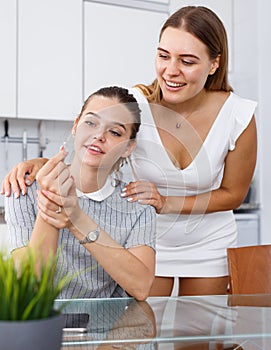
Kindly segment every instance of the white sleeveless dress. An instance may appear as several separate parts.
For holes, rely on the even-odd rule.
[[[242,98],[233,93],[227,98],[209,132],[200,150],[190,165],[182,170],[175,167],[164,148],[155,125],[149,104],[141,92],[137,88],[130,89],[139,103],[142,111],[142,123],[137,138],[137,146],[132,156],[133,179],[147,180],[155,183],[161,195],[178,196],[188,196],[206,192],[219,188],[223,175],[225,157],[229,151],[234,150],[236,141],[249,124],[256,108],[256,102]],[[224,276],[228,274],[226,248],[235,246],[237,241],[237,227],[232,210],[199,215],[157,214],[156,276],[206,277]]]

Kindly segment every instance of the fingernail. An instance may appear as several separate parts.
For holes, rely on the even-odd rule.
[[[126,192],[123,192],[119,195],[122,197],[126,196]]]
[[[128,198],[127,199],[128,203],[129,202],[133,201],[133,199],[134,198],[130,197]]]
[[[15,198],[19,198],[19,193],[17,192],[15,192]]]
[[[26,178],[25,182],[28,186],[29,185],[31,184],[30,180],[27,180]]]
[[[25,190],[22,190],[22,195],[25,195],[26,194]]]
[[[9,195],[9,193],[7,192],[5,192],[5,196],[8,197]]]
[[[127,191],[127,187],[124,187],[122,190],[122,192],[126,192]]]

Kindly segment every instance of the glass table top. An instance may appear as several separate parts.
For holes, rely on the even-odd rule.
[[[61,313],[70,314],[87,314],[87,332],[63,333],[63,339],[62,348],[81,349],[173,349],[248,349],[271,349],[271,295],[222,295],[220,296],[167,297],[150,297],[144,302],[137,302],[132,298],[92,299],[56,300],[55,304],[57,308],[63,308]],[[251,347],[246,347],[247,343]]]

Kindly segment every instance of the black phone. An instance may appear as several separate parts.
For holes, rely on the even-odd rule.
[[[89,320],[89,314],[85,313],[68,313],[64,314],[64,323],[63,332],[70,333],[87,333],[87,328]]]

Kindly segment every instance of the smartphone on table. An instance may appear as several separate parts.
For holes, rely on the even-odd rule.
[[[62,315],[64,315],[64,323],[63,332],[67,334],[75,334],[75,333],[79,334],[83,334],[87,333],[88,324],[89,320],[89,314],[85,313],[67,313]]]

